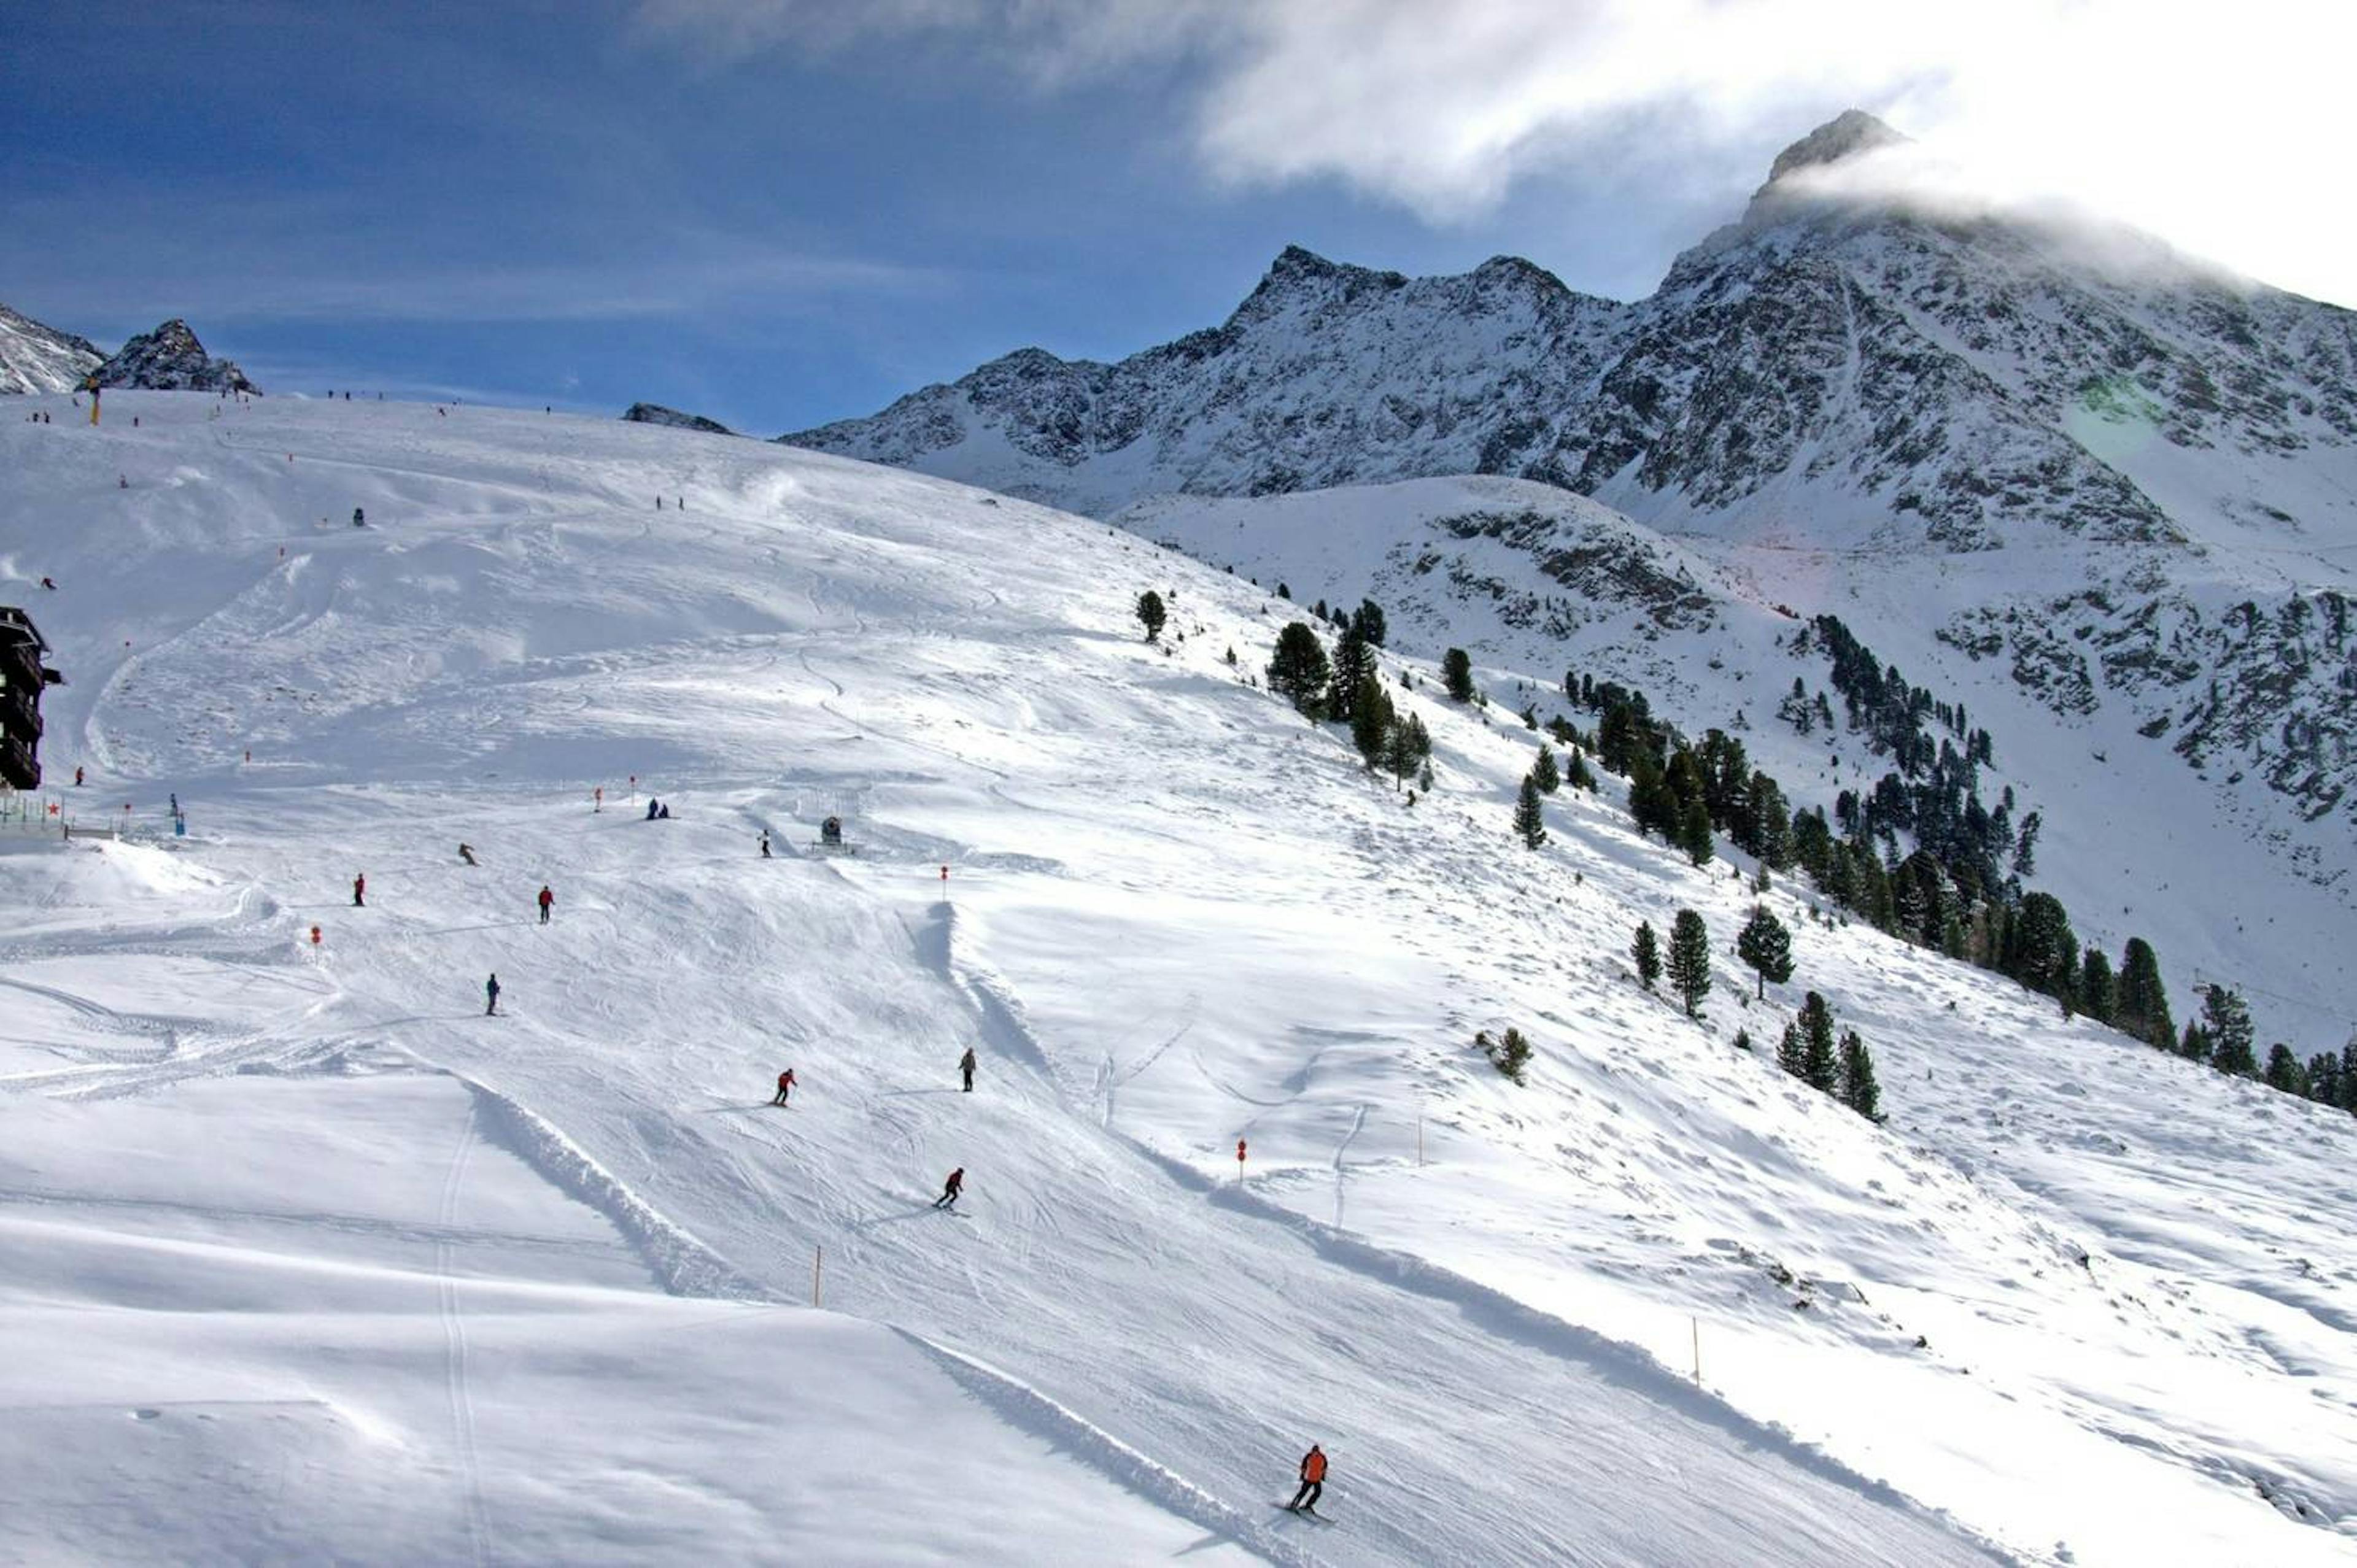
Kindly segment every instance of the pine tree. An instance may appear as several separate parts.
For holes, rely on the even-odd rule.
[[[1707,997],[1711,984],[1709,935],[1701,915],[1690,909],[1681,909],[1674,918],[1667,961],[1667,973],[1689,1016],[1696,1016],[1700,1004]]]
[[[1640,982],[1648,991],[1652,990],[1662,971],[1662,963],[1656,934],[1649,922],[1640,922],[1633,940],[1631,950]]]
[[[1575,789],[1594,792],[1598,789],[1598,783],[1582,753],[1574,749],[1565,779],[1568,785]]]
[[[1783,1030],[1776,1052],[1778,1067],[1785,1073],[1795,1078],[1806,1079],[1806,1051],[1803,1035],[1797,1022],[1788,1022]]]
[[[1870,1054],[1857,1033],[1851,1029],[1844,1034],[1840,1044],[1838,1097],[1845,1105],[1871,1121],[1880,1121],[1878,1090]]]
[[[1330,676],[1330,666],[1323,647],[1314,632],[1305,622],[1292,621],[1282,629],[1274,655],[1266,671],[1270,689],[1287,698],[1299,712],[1315,717],[1321,712]]]
[[[1524,1084],[1524,1072],[1534,1049],[1517,1027],[1509,1026],[1493,1044],[1484,1043],[1486,1054],[1501,1074],[1518,1085]],[[1487,1036],[1477,1036],[1478,1042],[1487,1042]]]
[[[2233,988],[2213,984],[2203,992],[2203,1032],[2210,1037],[2212,1065],[2219,1071],[2233,1076],[2257,1077],[2258,1066],[2254,1049],[2254,1027],[2247,1005]]]
[[[1741,1051],[1749,1052],[1753,1050],[1754,1047],[1747,1029],[1739,1027],[1733,1042],[1734,1048]]]
[[[1365,598],[1351,618],[1351,626],[1369,646],[1380,648],[1385,645],[1387,639],[1387,627],[1385,614],[1375,602]]]
[[[2076,1003],[2080,1010],[2098,1022],[2108,1025],[2114,1022],[2117,1010],[2117,984],[2108,956],[2098,947],[2091,946],[2085,950],[2077,988]]]
[[[1748,835],[1742,846],[1759,858],[1762,865],[1779,871],[1789,870],[1793,864],[1793,846],[1789,810],[1784,796],[1776,780],[1763,771],[1755,771],[1749,789]]]
[[[1336,720],[1353,724],[1357,718],[1359,694],[1371,683],[1379,684],[1379,671],[1372,648],[1355,623],[1344,628],[1336,640],[1331,661],[1331,683],[1329,689],[1329,715]]]
[[[2340,1094],[2339,1075],[2339,1060],[2332,1052],[2315,1053],[2309,1059],[2304,1071],[2305,1093],[2309,1099],[2324,1105],[2337,1105]]]
[[[1699,867],[1709,863],[1715,854],[1710,818],[1706,804],[1700,798],[1688,800],[1681,810],[1676,827],[1676,840],[1694,865]]]
[[[2306,1092],[2306,1074],[2287,1044],[2276,1043],[2270,1047],[2263,1078],[2270,1087],[2286,1093],[2303,1096]]]
[[[2177,1036],[2155,951],[2143,938],[2131,938],[2126,945],[2119,971],[2115,1015],[2117,1026],[2129,1035],[2166,1050],[2177,1047]]]
[[[1140,595],[1136,602],[1135,614],[1146,628],[1146,639],[1150,642],[1157,641],[1167,620],[1167,611],[1163,601],[1157,591],[1149,589]]]
[[[1560,789],[1562,778],[1554,751],[1544,741],[1539,747],[1531,776],[1544,793],[1554,794]]]
[[[1520,788],[1513,820],[1514,831],[1526,848],[1535,850],[1546,842],[1547,835],[1544,824],[1539,788],[1534,778],[1526,776]]]
[[[1406,780],[1415,773],[1423,759],[1416,743],[1421,725],[1412,714],[1407,721],[1391,723],[1383,741],[1383,765],[1394,779],[1395,789],[1404,786]]]
[[[2057,996],[2065,994],[2075,977],[2078,962],[2076,945],[2063,905],[2050,895],[2033,891],[2023,897],[2010,932],[2003,966],[2005,972],[2029,989]]]
[[[2207,1063],[2212,1058],[2213,1041],[2210,1034],[2198,1021],[2190,1020],[2185,1026],[2177,1047],[2179,1053],[2189,1059]]]
[[[1351,707],[1351,728],[1353,744],[1368,771],[1372,771],[1384,758],[1387,738],[1396,726],[1392,703],[1372,670],[1361,676]]]
[[[1764,905],[1757,905],[1738,936],[1738,957],[1759,975],[1759,996],[1764,1000],[1764,985],[1770,979],[1781,984],[1790,979],[1792,970],[1790,931]]]
[[[1475,691],[1469,654],[1461,648],[1449,648],[1444,654],[1442,671],[1446,693],[1454,701],[1464,703],[1471,700]]]
[[[1800,1019],[1803,1042],[1802,1076],[1812,1087],[1830,1095],[1838,1088],[1838,1069],[1832,1013],[1823,996],[1813,991],[1806,993]]]

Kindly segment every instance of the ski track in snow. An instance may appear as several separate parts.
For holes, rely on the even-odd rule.
[[[469,1375],[467,1334],[459,1284],[453,1272],[453,1251],[446,1235],[455,1223],[468,1162],[477,1144],[476,1113],[472,1107],[450,1159],[442,1192],[438,1219],[447,1238],[436,1244],[436,1290],[447,1347],[447,1374],[454,1449],[462,1484],[467,1532],[472,1560],[479,1563],[488,1561],[492,1538],[484,1503],[480,1463],[476,1442],[476,1405]]]

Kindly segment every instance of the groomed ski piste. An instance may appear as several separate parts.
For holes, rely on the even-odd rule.
[[[2327,1563],[2357,1559],[2357,1122],[2062,1019],[2008,983],[1808,915],[1805,886],[1767,895],[1794,930],[1796,977],[1758,1003],[1728,949],[1751,897],[1723,859],[1697,871],[1632,832],[1617,793],[1549,800],[1550,843],[1526,853],[1506,824],[1534,739],[1511,717],[1394,688],[1434,731],[1437,789],[1415,805],[1251,683],[1292,606],[1104,526],[947,483],[750,442],[535,413],[118,393],[95,431],[60,397],[54,425],[0,423],[0,580],[55,645],[44,789],[76,829],[0,828],[0,1556],[34,1562],[476,1561]],[[1890,1121],[1878,1129],[1776,1072],[1768,1047],[1809,987],[1874,1049]],[[1629,932],[1684,906],[1710,922],[1719,983],[1696,1023],[1630,975]],[[1281,1510],[1311,1441],[1331,1456],[1324,1529]],[[1527,1087],[1499,1078],[1470,1041],[1515,1024],[1537,1047]],[[1131,615],[1145,587],[1172,603],[1159,650]],[[930,1207],[952,1166],[967,1173],[955,1215]]]

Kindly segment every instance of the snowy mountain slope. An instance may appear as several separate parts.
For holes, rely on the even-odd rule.
[[[2349,876],[2350,800],[2334,794],[2341,771],[2312,760],[2338,756],[2357,725],[2357,647],[2335,595],[2288,596],[2283,609],[2250,609],[2244,583],[2200,564],[2136,617],[2174,663],[2146,663],[2139,642],[2085,629],[2127,614],[2063,588],[2086,564],[2075,543],[1957,556],[1725,545],[1657,533],[1593,502],[1531,483],[1491,476],[1246,499],[1158,497],[1117,514],[1122,526],[1297,597],[1349,607],[1370,596],[1387,609],[1395,647],[1434,660],[1448,646],[1468,647],[1509,709],[1534,700],[1542,718],[1570,711],[1558,688],[1566,669],[1630,682],[1691,733],[1726,728],[1800,800],[1830,807],[1842,789],[1866,792],[1891,764],[1853,729],[1798,733],[1776,713],[1793,679],[1824,689],[1824,656],[1792,648],[1799,614],[1836,613],[1878,657],[1971,713],[1996,741],[1991,796],[2008,787],[2048,822],[2034,883],[2062,897],[2081,932],[2116,954],[2133,934],[2154,942],[2181,993],[2198,980],[2234,983],[2252,1000],[2266,1040],[2287,1039],[2306,1054],[2338,1047],[2357,1015],[2357,989],[2339,959],[2357,939],[2357,886]],[[2233,694],[2250,682],[2266,683],[2286,726],[2258,731]],[[2307,757],[2311,772],[2234,777],[2238,739],[2279,770]],[[2321,791],[2315,818],[2281,811],[2283,783]],[[2266,635],[2295,612],[2308,622],[2282,644]],[[2025,578],[2045,585],[2022,609],[1986,609],[2019,602]],[[2218,724],[2242,726],[2205,744]]]
[[[1169,1551],[1168,1519],[1273,1561],[1974,1561],[1983,1537],[2027,1561],[2345,1561],[2352,1515],[2348,1130],[2036,1008],[2008,986],[1857,931],[1797,925],[1797,983],[1746,1008],[1731,977],[1695,1026],[1620,972],[1629,927],[1691,903],[1727,939],[1733,884],[1671,864],[1613,806],[1556,801],[1546,851],[1512,849],[1503,808],[1529,737],[1413,693],[1439,743],[1440,788],[1411,809],[1224,662],[1262,660],[1287,607],[1119,532],[914,477],[662,429],[480,410],[194,404],[134,395],[143,427],[0,429],[0,552],[10,577],[59,582],[36,607],[71,680],[49,710],[53,777],[89,766],[74,847],[27,837],[11,856],[9,975],[45,989],[0,1080],[8,1123],[203,1094],[259,1141],[285,1112],[235,1103],[246,1082],[325,1090],[414,1058],[527,1112],[605,1178],[576,1183],[677,1297],[802,1301],[821,1246],[828,1305],[913,1332],[986,1411],[1061,1447],[1154,1505],[1104,1529],[1126,1558]],[[580,1554],[597,1536],[539,1533],[495,1435],[467,1485],[444,1354],[375,1396],[446,1519],[479,1518],[489,1558]],[[1805,983],[1824,991],[1882,1056],[1892,1128],[1879,1131],[1725,1047],[1737,1021],[1767,1038]],[[842,1524],[824,1554],[856,1562],[915,1554],[965,1490]],[[189,836],[138,869],[87,839],[121,804],[151,834],[167,789],[189,811]],[[1331,1530],[1268,1506],[1310,1438],[1336,1455]],[[99,1134],[47,1140],[43,1187],[102,1198],[117,1191]],[[1467,1042],[1513,1021],[1540,1045],[1531,1088],[1503,1084]],[[716,1541],[743,1526],[689,1482],[727,1459],[726,1432],[701,1426],[683,1486]],[[2051,1074],[2087,1089],[2081,1126],[2012,1099]],[[1175,605],[1168,654],[1145,647],[1128,608],[1148,585]],[[807,843],[821,815],[846,816],[856,854],[823,858]],[[104,1426],[64,1449],[87,1479],[115,1460]],[[587,1330],[547,1321],[543,1338],[607,1368]],[[952,1165],[970,1178],[960,1218],[926,1207]],[[450,1133],[435,1133],[420,1180],[450,1187]],[[985,1060],[977,1093],[958,1095],[952,1063],[972,1043]],[[802,1081],[790,1110],[761,1103],[787,1063]],[[552,1411],[596,1391],[553,1385],[519,1397]],[[498,970],[507,1017],[480,1017],[482,975]],[[2193,1190],[2211,1207],[2155,1212],[2145,1195]],[[546,930],[528,912],[542,882],[558,896]]]
[[[2133,784],[2177,795],[2183,767],[2209,782],[2197,821],[2231,820],[2238,839],[2271,856],[2270,885],[2305,879],[2348,899],[2346,842],[2357,823],[2357,654],[2348,619],[2357,584],[2357,314],[2221,275],[2133,231],[1844,196],[1824,182],[1847,158],[1900,138],[1854,113],[1788,147],[1744,216],[1679,257],[1654,295],[1628,306],[1580,296],[1529,263],[1497,260],[1461,278],[1408,280],[1287,251],[1227,324],[1105,367],[1026,350],[876,414],[780,438],[1106,515],[1166,496],[1245,497],[1471,473],[1522,476],[1598,499],[1699,550],[1715,541],[1722,572],[1761,576],[1805,617],[1855,601],[1875,647],[1914,641],[1923,607],[1879,588],[1899,564],[1911,584],[1962,575],[1977,592],[1937,596],[1939,640],[1905,668],[1963,687],[1994,668],[2051,711],[2041,727],[2155,733],[2166,745],[2094,748],[2137,757]],[[1810,592],[1829,576],[1859,585],[1820,602]],[[2058,843],[2083,879],[2105,875]],[[1598,674],[1633,675],[1599,650]],[[1485,640],[1479,619],[1447,640]]]
[[[86,339],[46,327],[0,305],[0,394],[70,392],[107,358]]]

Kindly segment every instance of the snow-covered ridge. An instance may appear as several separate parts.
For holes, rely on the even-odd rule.
[[[1460,277],[1419,279],[1339,264],[1290,247],[1224,325],[1105,366],[1027,349],[863,418],[781,437],[791,443],[909,466],[1103,514],[1155,493],[1247,495],[1455,473],[1514,474],[1598,496],[1640,520],[1749,540],[1800,529],[1820,544],[1869,542],[1968,552],[2068,535],[2169,544],[2244,537],[2262,514],[2345,542],[2357,521],[2357,316],[2187,267],[2118,263],[2162,249],[2121,234],[2104,248],[2021,221],[1942,221],[1901,207],[1794,198],[1778,202],[1771,220],[1728,227],[1679,258],[1654,295],[1631,306],[1578,295],[1531,263],[1502,257]],[[1897,135],[1867,116],[1846,115],[1786,150],[1775,166],[1788,173],[1883,145]]]
[[[46,327],[0,304],[0,394],[69,392],[104,361],[105,356],[87,339]]]

